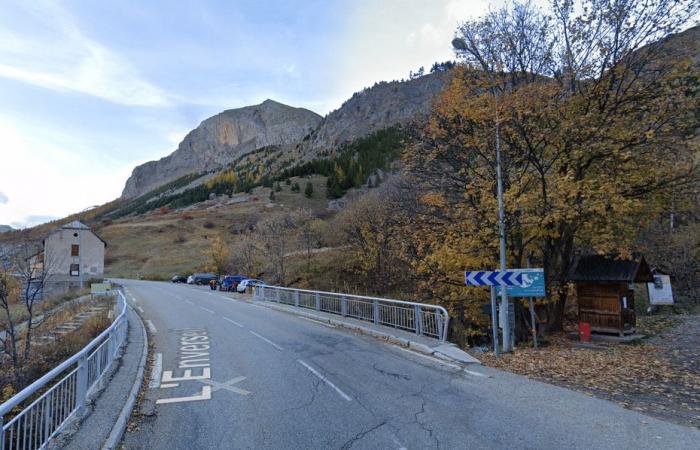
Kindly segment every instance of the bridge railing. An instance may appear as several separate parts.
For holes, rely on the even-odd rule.
[[[435,305],[364,296],[270,286],[257,286],[254,290],[255,299],[270,301],[308,309],[330,313],[374,323],[380,325],[396,328],[435,338],[443,342],[446,340],[449,321],[449,316],[445,308]]]
[[[82,412],[85,408],[87,396],[93,391],[104,374],[111,366],[120,348],[126,341],[128,326],[126,314],[126,299],[121,291],[111,291],[117,293],[116,318],[109,327],[77,353],[25,388],[0,406],[0,450],[31,450],[44,448],[53,437],[60,432],[69,419]],[[21,411],[5,423],[5,416],[18,409]]]

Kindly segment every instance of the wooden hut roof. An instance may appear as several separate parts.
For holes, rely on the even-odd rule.
[[[574,281],[595,281],[612,282],[616,281],[625,282],[650,282],[654,280],[650,269],[644,257],[640,255],[633,255],[631,259],[623,259],[618,256],[612,255],[588,255],[584,256],[576,256],[569,269],[568,276],[569,280]]]

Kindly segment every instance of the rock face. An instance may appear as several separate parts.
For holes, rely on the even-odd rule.
[[[186,136],[174,153],[157,161],[151,161],[135,168],[122,193],[122,198],[134,198],[187,174],[216,169],[231,163],[237,158],[265,146],[286,144],[298,146],[302,159],[308,160],[325,150],[331,150],[342,144],[367,135],[386,127],[427,115],[432,101],[445,85],[449,77],[449,72],[438,72],[406,81],[382,82],[355,94],[338,109],[332,112],[324,118],[306,109],[290,107],[268,99],[259,105],[225,111],[204,121]]]
[[[303,152],[306,157],[313,156],[319,152],[365,136],[371,133],[395,124],[403,123],[425,116],[429,113],[432,102],[446,84],[450,76],[450,72],[436,72],[417,78],[405,81],[382,82],[355,94],[338,109],[326,116],[317,129],[311,135],[310,139],[303,144]]]
[[[9,232],[9,231],[13,231],[13,229],[11,226],[7,225],[0,225],[0,233]]]
[[[136,167],[127,181],[122,194],[123,198],[133,198],[141,195],[166,183],[188,174],[219,168],[228,164],[237,158],[265,146],[291,144],[299,142],[307,135],[316,128],[322,119],[317,113],[301,108],[295,108],[267,99],[263,104],[225,111],[203,121],[199,126],[188,134],[173,153],[157,161],[152,161]]]

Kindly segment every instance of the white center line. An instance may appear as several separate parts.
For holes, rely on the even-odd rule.
[[[185,302],[191,305],[194,305],[194,303],[188,300],[185,300]]]
[[[243,328],[244,326],[241,324],[231,319],[222,316],[223,319],[238,326],[239,327]]]
[[[157,329],[156,328],[151,320],[146,320],[146,323],[150,332],[153,333],[157,333]]]
[[[158,388],[160,384],[160,381],[162,373],[162,353],[157,353],[151,370],[150,382],[149,383],[149,388]]]
[[[250,331],[250,333],[259,338],[263,340],[271,345],[280,351],[283,351],[283,347],[282,349],[280,346],[261,335],[253,331]]]
[[[144,312],[143,308],[137,305],[136,308],[137,308],[139,312],[144,313]]]
[[[348,401],[352,401],[352,398],[346,394],[336,386],[330,381],[308,364],[301,360],[296,360],[329,386],[335,390],[341,397]]]
[[[214,314],[214,311],[200,306],[200,310],[201,309],[208,312],[212,314]]]

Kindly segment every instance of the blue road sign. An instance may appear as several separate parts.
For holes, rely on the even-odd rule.
[[[507,270],[505,271],[469,271],[465,272],[465,284],[469,286],[520,286],[524,283],[523,276],[516,270]]]
[[[517,273],[521,282],[518,286],[507,286],[507,295],[510,297],[545,297],[545,280],[543,268],[533,268],[531,269],[509,269],[512,271]],[[500,287],[497,287],[497,294],[500,294]]]

